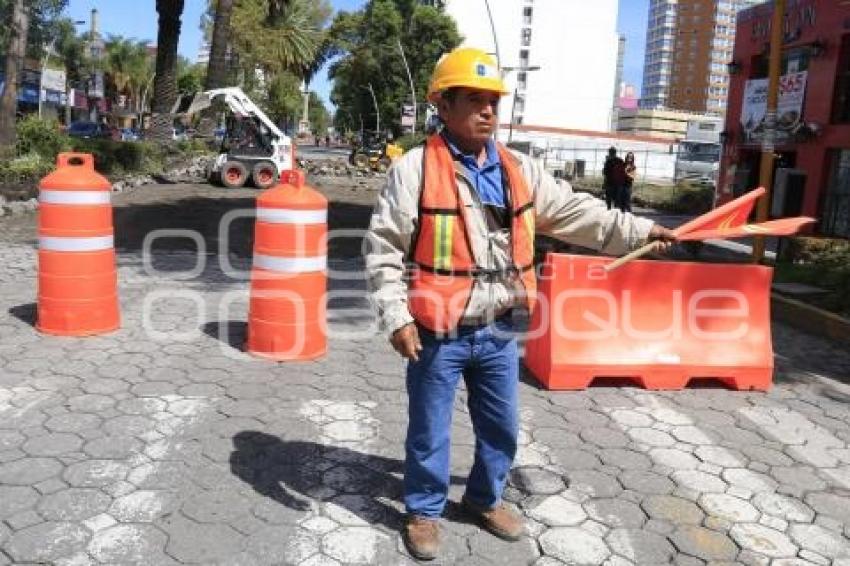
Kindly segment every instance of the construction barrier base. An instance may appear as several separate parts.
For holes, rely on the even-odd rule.
[[[714,381],[736,390],[768,390],[772,384],[773,366],[770,320],[770,288],[772,269],[759,265],[717,264],[659,261],[633,261],[614,271],[606,272],[603,266],[613,260],[609,258],[549,253],[540,273],[537,306],[533,314],[525,346],[525,366],[545,388],[556,390],[580,390],[601,382],[621,384],[627,382],[649,390],[679,390],[698,382]]]
[[[56,300],[40,297],[38,303],[36,329],[41,333],[58,336],[94,336],[114,332],[120,328],[120,319],[117,295],[112,298],[81,301]]]

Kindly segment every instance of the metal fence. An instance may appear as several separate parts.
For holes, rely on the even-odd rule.
[[[579,147],[551,146],[547,144],[544,148],[536,150],[536,156],[543,161],[544,167],[549,171],[568,178],[595,177],[602,177],[602,171],[608,152],[608,148],[593,147]],[[662,151],[641,149],[630,149],[626,146],[618,147],[618,156],[624,158],[629,151],[634,154],[638,176],[637,180],[642,182],[647,181],[659,183],[673,183],[675,176],[675,168],[677,157],[675,146],[671,145],[671,149],[667,152]]]

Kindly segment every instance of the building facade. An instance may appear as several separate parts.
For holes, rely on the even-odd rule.
[[[816,233],[850,238],[850,2],[842,0],[788,0],[782,50],[782,78],[780,82],[775,182],[772,188],[771,215],[778,217],[803,214],[817,218]],[[721,167],[721,179],[718,186],[717,203],[723,203],[758,185],[765,109],[765,93],[768,71],[767,53],[774,4],[770,3],[752,8],[739,15],[724,136],[726,140]]]
[[[498,55],[506,82],[512,94],[503,98],[500,113],[500,122],[600,131],[609,131],[613,114],[619,40],[617,29],[618,0],[491,0],[489,4],[495,30],[495,40],[484,2],[465,0],[446,0],[444,9],[455,20],[466,45],[478,47]],[[538,70],[521,70],[538,66]]]
[[[641,136],[647,136],[674,141],[680,141],[685,139],[689,123],[706,119],[705,115],[673,110],[639,109],[624,109],[620,111],[616,132],[621,134]]]
[[[669,108],[718,116],[725,112],[728,93],[728,75],[726,66],[731,59],[735,33],[735,17],[740,10],[757,4],[764,0],[651,0],[649,15],[641,107],[649,109]]]

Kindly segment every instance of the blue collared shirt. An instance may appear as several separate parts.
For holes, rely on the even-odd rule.
[[[444,134],[443,137],[453,157],[462,164],[469,179],[483,204],[503,208],[507,207],[506,197],[503,182],[500,157],[494,140],[490,139],[485,146],[486,152],[485,162],[479,167],[477,156],[469,154],[464,154],[448,136]]]

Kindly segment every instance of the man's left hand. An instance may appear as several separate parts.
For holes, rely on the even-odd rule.
[[[659,252],[665,252],[669,250],[676,241],[677,238],[674,232],[658,224],[654,224],[651,229],[648,237],[648,241],[656,243],[654,251]]]

